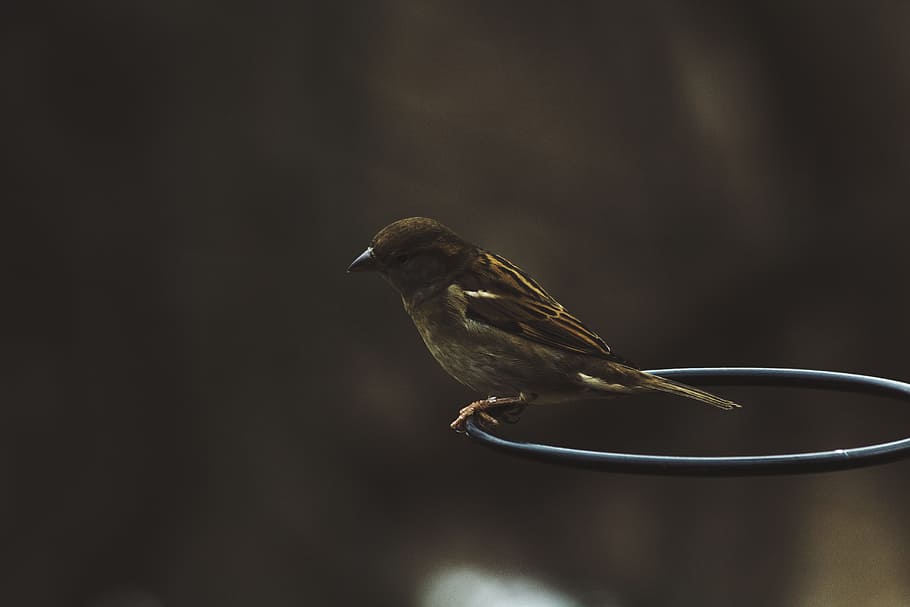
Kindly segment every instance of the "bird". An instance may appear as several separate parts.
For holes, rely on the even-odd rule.
[[[724,410],[738,409],[741,405],[700,389],[643,371],[617,353],[545,290],[532,276],[504,257],[466,241],[437,220],[423,217],[409,217],[393,222],[377,232],[366,249],[348,266],[348,272],[377,272],[400,294],[404,306],[432,356],[450,375],[471,390],[487,396],[464,406],[450,427],[464,433],[467,419],[476,414],[484,424],[496,425],[499,421],[493,412],[504,408],[631,394],[661,392],[696,400]]]

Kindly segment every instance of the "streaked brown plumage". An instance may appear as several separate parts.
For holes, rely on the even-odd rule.
[[[426,217],[397,220],[377,233],[368,249],[352,263],[348,271],[375,270],[384,276],[400,294],[405,307],[431,353],[446,371],[469,388],[489,396],[464,407],[451,427],[460,431],[466,418],[476,412],[487,422],[497,422],[485,410],[510,404],[540,403],[650,391],[664,392],[695,399],[729,411],[740,405],[698,389],[640,371],[633,364],[615,354],[603,340],[569,312],[524,271],[502,257],[463,240],[442,224]]]

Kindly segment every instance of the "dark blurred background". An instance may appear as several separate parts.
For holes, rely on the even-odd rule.
[[[35,2],[2,8],[3,222],[3,379],[0,383],[0,605],[113,607],[351,605],[602,607],[741,605],[838,606],[910,604],[907,463],[826,475],[747,479],[678,479],[602,474],[531,463],[488,451],[449,431],[448,422],[474,395],[446,376],[429,356],[391,289],[375,277],[344,273],[378,228],[402,216],[429,215],[523,266],[618,351],[646,368],[710,365],[790,366],[859,372],[908,380],[907,224],[910,219],[910,7],[902,2],[672,3],[392,1],[371,3]],[[910,409],[890,400],[808,391],[739,388],[718,391],[747,405],[733,415],[667,396],[530,408],[510,435],[588,447],[663,453],[721,454],[847,447],[908,434]]]

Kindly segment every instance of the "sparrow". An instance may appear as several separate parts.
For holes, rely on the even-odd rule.
[[[696,388],[645,372],[614,352],[602,339],[568,311],[533,278],[506,258],[466,241],[440,222],[429,218],[413,217],[397,221],[381,229],[373,238],[368,248],[351,263],[347,272],[373,271],[385,278],[400,295],[405,308],[431,354],[450,375],[472,390],[487,396],[464,407],[450,427],[461,432],[467,419],[475,414],[491,425],[499,422],[489,411],[495,408],[648,392],[662,392],[697,400],[727,411],[741,405]]]

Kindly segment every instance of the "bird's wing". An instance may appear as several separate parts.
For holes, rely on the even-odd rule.
[[[577,353],[596,356],[629,364],[613,353],[610,347],[595,333],[587,328],[544,290],[536,281],[519,268],[501,256],[484,252],[476,260],[467,272],[463,273],[458,282],[465,294],[466,305],[465,314],[470,319],[496,327],[509,333],[541,344]]]

